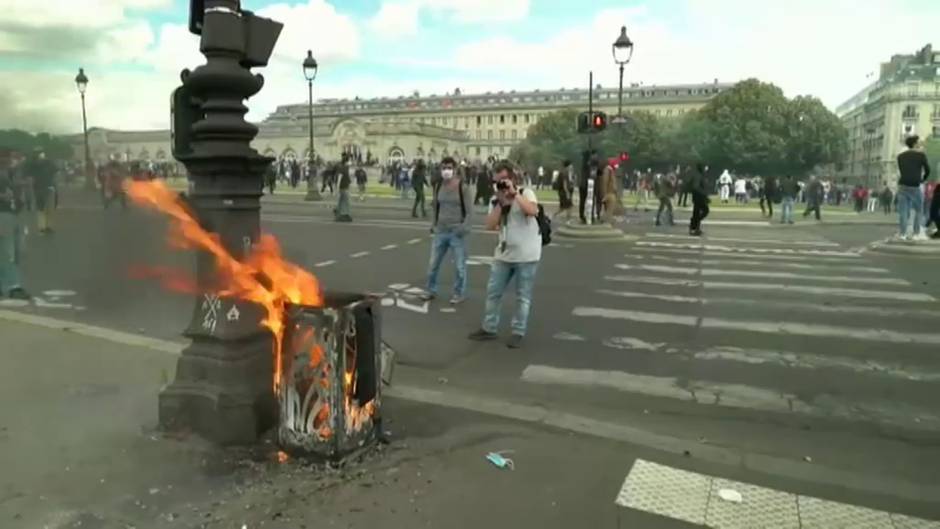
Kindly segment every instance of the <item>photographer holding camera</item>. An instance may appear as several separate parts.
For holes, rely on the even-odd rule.
[[[536,195],[531,189],[518,189],[513,168],[507,160],[498,164],[494,170],[496,186],[496,196],[491,203],[491,210],[485,220],[487,230],[500,232],[487,287],[485,310],[481,328],[469,335],[469,339],[477,341],[496,340],[500,317],[502,297],[510,281],[515,278],[517,305],[511,325],[512,335],[506,345],[511,348],[520,348],[526,332],[535,278],[542,251],[542,235],[537,217],[539,213]]]

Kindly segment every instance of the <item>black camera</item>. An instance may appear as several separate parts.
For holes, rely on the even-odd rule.
[[[510,187],[510,181],[508,180],[501,180],[496,183],[496,189],[500,191],[504,191],[509,189]]]

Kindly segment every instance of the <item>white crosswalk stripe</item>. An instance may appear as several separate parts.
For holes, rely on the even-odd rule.
[[[890,274],[889,270],[880,267],[836,265],[824,263],[806,263],[752,260],[735,258],[723,259],[697,259],[685,257],[678,257],[659,255],[646,255],[626,254],[626,258],[631,260],[668,262],[672,264],[691,264],[707,267],[749,266],[807,270],[838,270],[846,272],[874,273],[879,274]]]
[[[834,243],[830,241],[815,241],[793,240],[769,239],[739,238],[722,237],[706,237],[706,241],[728,242],[750,244],[764,244],[787,245],[804,246],[827,247],[839,247],[839,243]],[[702,238],[685,235],[651,233],[647,233],[646,236],[655,239],[670,239],[692,241],[701,241]]]
[[[576,328],[584,339],[571,347],[593,347],[606,364],[593,365],[582,357],[529,365],[520,376],[525,383],[602,388],[712,405],[874,422],[940,432],[940,413],[924,401],[924,384],[940,384],[940,362],[933,362],[931,353],[940,343],[940,330],[932,324],[940,318],[940,306],[934,296],[884,267],[874,266],[864,257],[827,241],[773,241],[764,232],[763,239],[724,237],[686,243],[683,236],[649,235],[627,251],[624,261],[610,266],[621,273],[602,275],[587,299],[572,305]],[[732,370],[701,367],[682,369],[682,377],[667,375],[679,363],[737,366]],[[808,381],[799,375],[780,377],[781,370],[819,373]],[[864,377],[865,383],[851,381],[852,377]]]
[[[921,293],[869,290],[845,288],[755,283],[741,283],[710,281],[699,281],[672,279],[663,279],[655,277],[625,276],[604,276],[605,281],[635,283],[641,283],[657,285],[726,290],[764,291],[768,292],[777,291],[822,295],[832,295],[868,299],[877,299],[920,302],[934,302],[937,300],[928,294]]]
[[[639,241],[635,244],[642,247],[702,250],[727,253],[786,254],[810,256],[827,256],[838,257],[861,258],[860,254],[855,252],[831,250],[804,249],[784,248],[766,248],[750,247],[744,248],[721,245],[716,245],[701,243],[680,243],[645,241]]]
[[[806,274],[789,272],[737,270],[720,268],[715,269],[653,265],[639,265],[617,264],[616,267],[623,270],[637,270],[670,274],[691,275],[699,275],[705,277],[722,276],[749,278],[759,278],[788,279],[806,281],[817,281],[840,282],[857,284],[861,283],[906,286],[911,284],[905,280],[897,278],[857,276],[845,276]]]

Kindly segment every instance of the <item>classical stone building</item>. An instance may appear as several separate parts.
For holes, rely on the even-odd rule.
[[[480,94],[463,94],[459,89],[445,95],[384,97],[368,99],[322,99],[314,105],[315,151],[325,159],[338,159],[342,151],[356,150],[365,157],[369,153],[382,164],[392,160],[435,159],[448,155],[476,159],[507,156],[512,147],[524,139],[529,128],[549,113],[568,108],[588,109],[588,93],[587,89],[516,91],[504,91]],[[624,89],[624,111],[646,111],[662,117],[678,116],[701,107],[716,94],[731,86],[731,84],[714,83],[662,86],[632,86]],[[281,105],[259,125],[260,132],[253,144],[258,151],[274,157],[292,159],[305,159],[308,149],[308,109],[306,104]],[[113,154],[126,160],[170,160],[169,131],[126,131],[91,129],[90,146],[92,158],[99,163]],[[594,94],[595,108],[613,115],[617,112],[618,90],[598,87]],[[75,145],[76,156],[81,156],[81,135],[69,137]]]
[[[848,130],[849,140],[849,156],[842,176],[877,187],[886,181],[893,187],[897,178],[896,155],[905,149],[904,138],[915,134],[925,139],[932,136],[940,138],[940,50],[934,51],[930,44],[915,53],[907,55],[894,55],[888,62],[882,63],[878,79],[837,108],[836,112]]]

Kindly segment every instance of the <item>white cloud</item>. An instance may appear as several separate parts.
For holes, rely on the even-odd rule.
[[[145,10],[162,8],[172,6],[173,0],[61,0],[41,1],[19,0],[0,0],[0,10],[3,14],[3,22],[38,28],[63,26],[74,27],[101,28],[110,27],[127,19],[126,11],[130,9]]]
[[[419,16],[423,12],[436,16],[444,16],[450,21],[466,24],[515,21],[524,19],[529,12],[531,0],[390,0],[383,3],[375,16],[369,20],[368,26],[384,37],[391,38],[416,35],[419,28]]]
[[[367,24],[370,28],[382,36],[392,38],[413,35],[417,33],[418,27],[419,5],[415,2],[391,2],[382,4],[379,11]]]
[[[588,70],[594,69],[596,82],[608,86],[617,85],[617,68],[612,59],[611,46],[622,22],[636,45],[632,63],[627,67],[625,83],[641,81],[646,85],[713,81],[736,81],[753,76],[778,84],[790,95],[814,94],[833,107],[863,88],[866,73],[878,70],[878,64],[896,53],[910,53],[936,38],[936,28],[940,26],[940,8],[931,12],[899,10],[892,0],[877,0],[861,3],[850,0],[791,0],[785,3],[755,2],[748,0],[688,0],[686,10],[670,20],[653,19],[642,8],[599,11],[590,23],[547,34],[552,36],[539,42],[524,42],[507,35],[466,44],[456,51],[454,65],[469,72],[485,69],[506,80],[507,87],[520,84],[520,69],[526,72],[525,82],[530,86],[586,86]]]
[[[273,4],[257,11],[258,15],[284,23],[284,27],[276,45],[272,60],[285,62],[299,71],[307,50],[312,50],[319,64],[328,64],[333,61],[345,61],[357,58],[360,52],[360,39],[358,29],[350,17],[337,12],[335,8],[324,0],[309,0],[305,3],[297,4]]]

